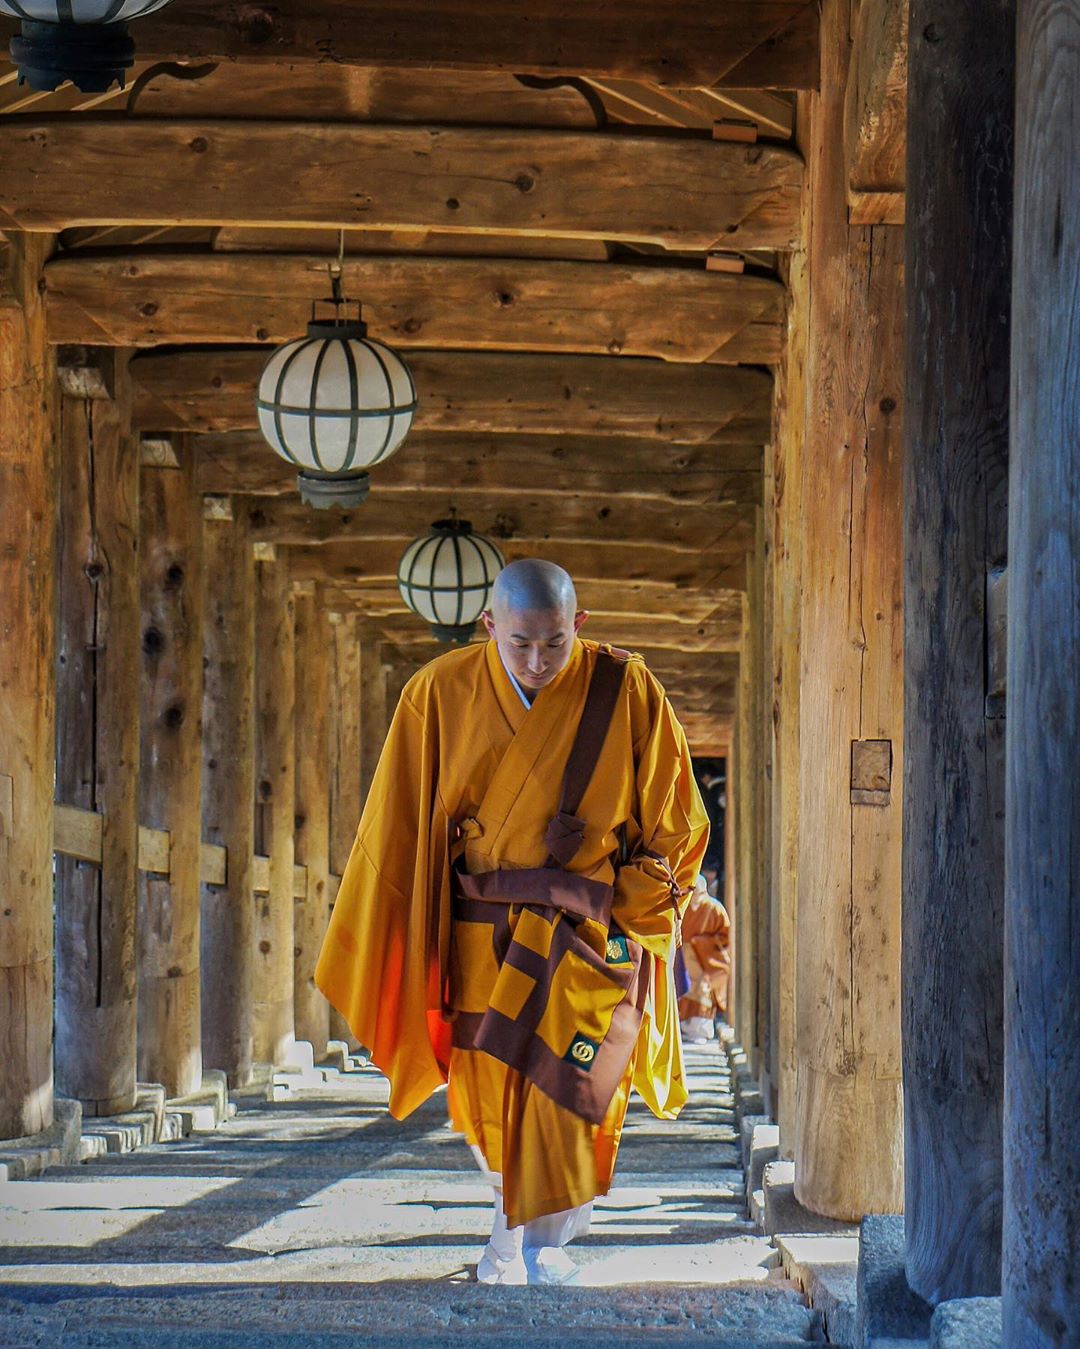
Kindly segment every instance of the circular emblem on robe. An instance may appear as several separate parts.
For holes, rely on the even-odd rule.
[[[596,1050],[595,1046],[584,1040],[578,1040],[572,1045],[571,1052],[575,1060],[582,1063],[591,1063],[595,1056]]]
[[[610,961],[620,961],[624,959],[624,956],[621,944],[617,939],[608,939],[606,949],[607,959]]]

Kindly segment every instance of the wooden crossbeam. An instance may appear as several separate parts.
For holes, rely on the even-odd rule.
[[[661,540],[568,542],[542,537],[497,541],[507,562],[523,557],[534,557],[552,561],[566,568],[576,581],[623,584],[629,589],[635,582],[709,592],[746,590],[745,546],[697,551],[671,545],[666,536]],[[290,548],[290,563],[294,579],[320,579],[340,587],[375,582],[382,584],[395,581],[398,563],[410,538],[366,540],[358,529],[356,538],[350,542]]]
[[[678,248],[789,248],[798,240],[802,160],[788,148],[649,136],[514,129],[405,127],[236,120],[181,121],[83,116],[0,120],[0,226],[40,231],[80,225],[273,225],[406,228],[637,240]]]
[[[251,499],[250,516],[253,539],[280,544],[348,543],[353,540],[400,539],[404,532],[416,537],[425,533],[434,519],[446,516],[450,502],[482,534],[497,542],[542,536],[558,542],[669,540],[672,546],[693,553],[723,547],[729,551],[754,547],[753,505],[700,505],[687,502],[675,503],[609,494],[531,494],[524,489],[511,490],[500,496],[445,488],[380,495],[376,486],[362,506],[353,510],[313,509],[296,497],[266,497]]]
[[[409,362],[418,391],[419,405],[413,424],[417,430],[487,433],[635,435],[679,443],[728,442],[762,445],[770,434],[772,381],[767,372],[747,368],[674,365],[637,358],[476,353],[410,353]],[[133,420],[143,430],[226,431],[256,429],[255,392],[267,351],[226,349],[142,354],[130,362],[135,396]]]
[[[515,490],[606,492],[671,501],[748,503],[761,501],[761,445],[708,444],[688,446],[659,446],[655,440],[612,437],[455,434],[413,430],[401,450],[379,469],[377,484],[381,494],[453,486],[476,491],[507,492]],[[270,450],[260,433],[245,431],[193,436],[197,481],[203,494],[293,495],[296,491],[296,470]]]
[[[742,617],[725,617],[703,622],[683,622],[674,617],[663,618],[657,615],[642,617],[591,614],[583,631],[584,636],[632,650],[645,643],[656,649],[697,653],[730,653],[739,651]],[[429,636],[425,623],[402,606],[402,612],[363,620],[362,631],[377,635],[381,639],[407,642],[411,640],[426,641]]]
[[[660,357],[668,361],[768,364],[779,360],[785,291],[780,283],[765,277],[720,275],[701,270],[592,263],[397,257],[349,260],[345,277],[350,293],[362,301],[371,333],[397,347],[614,354]],[[48,333],[52,342],[144,347],[166,344],[283,342],[303,332],[314,300],[328,293],[327,256],[166,254],[138,250],[101,257],[60,256],[46,267]]]
[[[342,64],[607,76],[693,86],[798,89],[818,87],[818,4],[813,0],[671,0],[645,5],[631,0],[600,8],[561,0],[489,0],[471,5],[430,0],[279,0],[272,6],[212,0],[186,0],[141,20],[134,31],[140,58]]]

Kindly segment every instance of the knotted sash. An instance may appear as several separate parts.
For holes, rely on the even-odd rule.
[[[464,871],[464,855],[457,856],[452,869],[455,920],[492,925],[492,948],[502,976],[508,966],[519,988],[522,975],[531,991],[512,1016],[494,1005],[483,1012],[457,1012],[452,1026],[455,1047],[483,1051],[518,1071],[559,1104],[595,1124],[601,1123],[627,1065],[638,1034],[647,990],[640,946],[609,924],[614,887],[567,870],[583,842],[586,822],[577,814],[598,762],[622,685],[625,662],[599,652],[564,774],[559,806],[544,835],[549,855],[544,867],[492,871],[473,876]],[[588,999],[591,991],[597,1003],[617,1002],[601,1034],[573,1033],[558,1053],[537,1031],[547,1017],[551,997]],[[549,927],[541,940],[524,941],[519,923],[510,924],[511,906],[521,906]],[[577,920],[595,919],[609,929],[606,959],[576,932]]]

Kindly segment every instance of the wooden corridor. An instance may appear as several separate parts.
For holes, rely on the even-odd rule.
[[[33,90],[0,67],[0,1153],[132,1109],[140,1082],[183,1097],[220,1072],[235,1092],[351,1033],[312,985],[314,965],[391,715],[407,679],[440,649],[399,591],[396,569],[409,542],[452,513],[512,559],[534,555],[566,566],[591,617],[583,635],[639,650],[664,685],[697,757],[727,762],[726,897],[734,927],[731,1019],[805,1212],[827,1221],[902,1214],[905,1279],[928,1304],[1000,1294],[1009,1344],[1062,1347],[1079,1335],[1080,1099],[1080,571],[1080,158],[1062,149],[1080,143],[1080,0],[380,0],[174,1],[131,25],[137,54],[125,88]],[[346,293],[412,370],[419,401],[408,435],[357,508],[311,509],[259,431],[256,385],[271,350],[302,332],[339,259]]]

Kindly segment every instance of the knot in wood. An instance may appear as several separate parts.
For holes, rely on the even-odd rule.
[[[165,581],[168,588],[175,589],[181,585],[184,579],[185,574],[183,566],[177,563],[172,563],[165,572]]]
[[[91,582],[97,582],[104,574],[105,569],[102,564],[96,562],[87,565],[85,569],[85,574]]]
[[[880,411],[886,414],[890,414],[896,410],[897,403],[895,399],[891,397],[885,397],[880,401],[879,405]]]
[[[183,707],[177,704],[173,704],[167,708],[163,714],[163,719],[164,723],[169,729],[176,730],[183,724],[185,714]]]
[[[449,197],[445,203],[447,208],[452,211],[457,211],[460,207],[460,201],[454,197]]]
[[[260,941],[259,946],[260,952],[264,954],[269,954],[271,947],[270,941],[264,940]]]
[[[139,311],[142,316],[146,318],[152,318],[158,311],[159,306],[156,302],[150,301],[141,306]]]
[[[189,147],[195,154],[202,154],[206,152],[210,146],[207,138],[203,136],[195,136],[189,143]]]
[[[164,636],[160,630],[154,627],[150,627],[144,632],[143,641],[143,651],[149,655],[157,655],[164,649],[165,643]]]
[[[526,173],[521,173],[514,179],[514,184],[521,193],[526,194],[532,191],[535,186],[535,181],[533,177]]]

